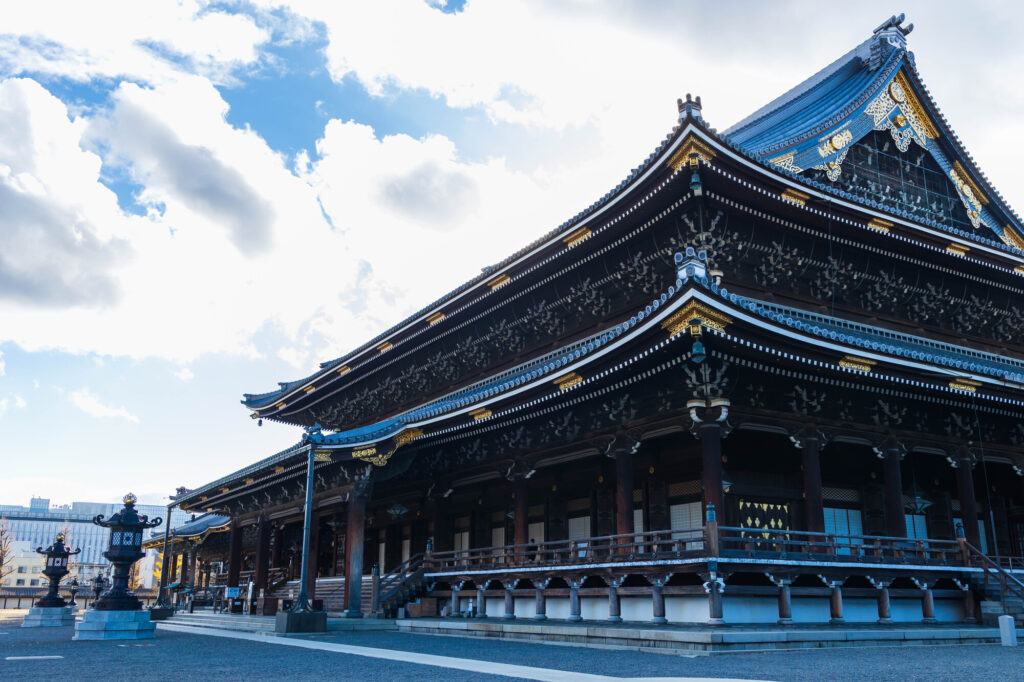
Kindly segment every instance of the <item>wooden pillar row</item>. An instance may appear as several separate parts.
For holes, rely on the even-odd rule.
[[[973,461],[970,454],[966,449],[961,451],[955,461],[959,500],[961,505],[961,518],[964,536],[968,542],[980,551],[981,547],[981,542],[978,521],[978,512],[972,468]]]

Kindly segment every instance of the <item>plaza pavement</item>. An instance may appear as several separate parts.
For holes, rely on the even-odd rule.
[[[156,639],[143,642],[71,642],[71,627],[27,629],[0,626],[0,680],[30,680],[74,677],[79,680],[193,679],[232,680],[317,680],[330,679],[389,680],[493,680],[526,679],[555,680],[630,678],[805,680],[1024,680],[1024,647],[1008,648],[990,645],[931,647],[835,649],[690,657],[615,650],[600,650],[519,642],[404,634],[395,632],[349,632],[297,638],[270,638],[258,635],[221,632],[202,634],[159,628]]]

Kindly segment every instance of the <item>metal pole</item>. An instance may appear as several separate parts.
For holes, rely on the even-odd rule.
[[[161,578],[157,603],[162,606],[166,606],[165,595],[165,589],[167,582],[167,577],[170,561],[168,554],[168,546],[170,531],[171,512],[174,505],[169,505],[167,511],[167,517],[165,523],[165,534],[163,542],[163,547],[161,555],[162,566],[161,567]]]
[[[298,596],[292,611],[294,613],[312,613],[308,599],[307,590],[307,579],[309,567],[309,556],[312,514],[314,467],[314,452],[312,446],[308,446],[306,493],[300,579],[300,587]]]

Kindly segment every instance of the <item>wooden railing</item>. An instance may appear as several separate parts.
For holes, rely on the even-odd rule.
[[[882,536],[850,535],[786,530],[764,530],[751,528],[722,526],[718,528],[720,555],[724,557],[743,557],[800,558],[818,561],[846,561],[925,564],[932,565],[963,565],[960,544],[954,540],[919,539]]]
[[[423,584],[425,571],[424,564],[425,554],[416,554],[403,562],[396,568],[382,576],[378,573],[378,567],[374,564],[372,579],[372,593],[371,614],[384,614],[389,612],[395,607],[408,600]]]
[[[515,545],[433,552],[424,557],[423,564],[426,571],[431,573],[464,570],[498,570],[536,566],[582,564],[695,557],[705,554],[705,528],[653,531],[620,535],[598,536],[585,539],[552,541]]]
[[[957,541],[960,546],[966,565],[982,568],[984,575],[983,589],[991,581],[999,587],[1000,597],[1003,613],[1007,613],[1006,604],[1007,598],[1012,595],[1024,602],[1024,583],[1005,569],[998,563],[962,538]]]

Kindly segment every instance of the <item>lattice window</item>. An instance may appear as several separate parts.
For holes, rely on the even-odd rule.
[[[949,178],[928,151],[912,144],[905,153],[899,152],[889,133],[884,131],[873,131],[850,147],[842,169],[842,174],[831,184],[853,194],[908,213],[912,216],[927,219],[970,232],[974,230],[961,199]],[[826,184],[831,183],[823,170],[811,169],[805,172],[807,176]]]

